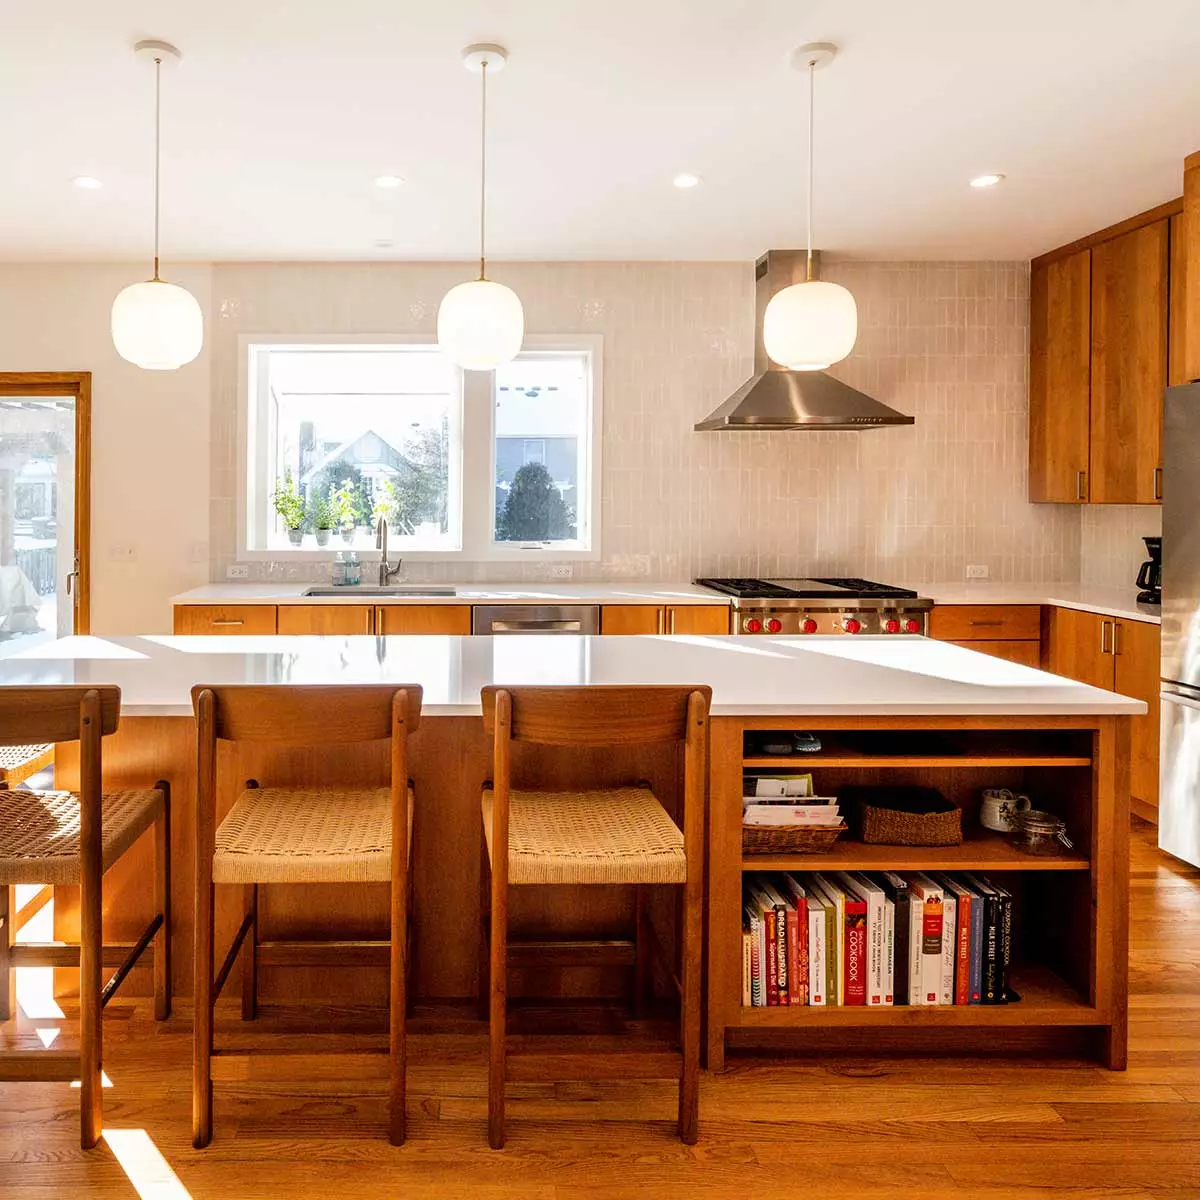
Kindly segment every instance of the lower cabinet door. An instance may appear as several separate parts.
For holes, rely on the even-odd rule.
[[[198,605],[175,605],[173,612],[173,630],[176,635],[266,635],[276,634],[276,608],[274,604],[262,605],[232,605],[220,606]]]
[[[1122,620],[1118,623],[1115,654],[1116,669],[1115,686],[1117,692],[1146,702],[1149,712],[1131,719],[1130,793],[1144,807],[1139,815],[1147,816],[1146,808],[1157,809],[1159,789],[1160,711],[1160,628],[1152,623]]]
[[[281,635],[340,635],[369,634],[374,632],[373,616],[375,610],[369,605],[324,604],[320,605],[282,605],[278,607],[277,632]]]
[[[601,607],[601,635],[628,635],[661,634],[665,632],[665,611],[662,607],[651,605],[614,605],[606,604]]]
[[[396,604],[377,606],[375,612],[375,633],[387,635],[471,635],[471,609],[469,605],[418,605]]]
[[[1050,624],[1049,668],[1052,673],[1103,689],[1113,690],[1115,678],[1114,659],[1112,652],[1114,619],[1092,613],[1057,607],[1052,610]]]
[[[960,640],[950,643],[962,647],[1024,665],[1036,668],[1041,667],[1041,641],[1019,640]]]
[[[708,605],[679,605],[666,608],[666,633],[671,634],[710,635],[717,634],[729,634],[731,609],[725,605],[716,606]]]

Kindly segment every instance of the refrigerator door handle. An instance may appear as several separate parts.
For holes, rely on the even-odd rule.
[[[1160,693],[1160,699],[1166,702],[1180,705],[1181,706],[1200,711],[1200,698],[1192,698],[1175,691],[1169,691],[1164,689]]]

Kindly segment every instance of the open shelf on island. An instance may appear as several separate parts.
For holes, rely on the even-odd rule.
[[[961,844],[946,846],[908,846],[869,844],[846,838],[839,839],[830,850],[818,853],[782,854],[742,854],[742,869],[758,871],[895,870],[981,871],[998,870],[1043,871],[1086,871],[1090,864],[1087,856],[1077,851],[1064,850],[1061,855],[1047,856],[1032,855],[1019,850],[1001,835],[975,829],[967,831]]]
[[[1091,765],[1091,758],[1083,755],[1041,754],[1018,750],[992,752],[932,755],[914,754],[909,755],[879,754],[832,746],[819,752],[774,757],[764,756],[748,756],[742,761],[747,770],[759,769],[786,770],[802,773],[815,767],[870,767],[893,768],[931,767],[1074,767]]]
[[[864,1006],[804,1006],[740,1007],[738,1024],[744,1027],[865,1026],[1085,1026],[1106,1024],[1107,1018],[1064,980],[1045,967],[1027,966],[1012,970],[1012,985],[1022,1000],[1003,1005],[923,1006],[868,1007]]]

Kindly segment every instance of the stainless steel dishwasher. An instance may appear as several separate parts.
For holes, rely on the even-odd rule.
[[[472,612],[472,633],[478,635],[535,634],[598,634],[600,630],[599,605],[530,605],[474,606]]]

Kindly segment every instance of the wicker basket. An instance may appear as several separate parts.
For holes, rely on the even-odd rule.
[[[961,810],[934,789],[914,787],[878,788],[847,788],[838,796],[844,811],[855,813],[859,838],[865,843],[912,846],[932,846],[953,845],[962,843]]]
[[[822,853],[829,850],[837,839],[848,828],[843,821],[837,826],[829,827],[799,826],[760,826],[742,825],[742,854]]]

